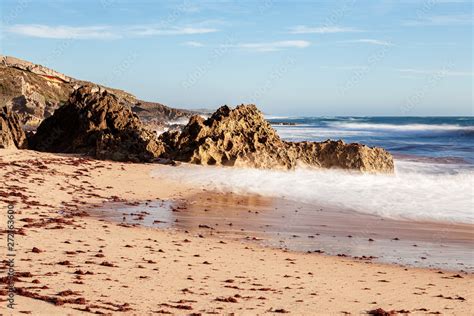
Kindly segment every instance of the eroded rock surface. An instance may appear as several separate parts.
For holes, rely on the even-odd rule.
[[[138,117],[128,108],[121,104],[117,96],[100,87],[83,86],[74,91],[66,104],[55,111],[53,115],[44,120],[38,128],[36,134],[31,137],[30,148],[42,151],[70,153],[81,153],[93,156],[100,159],[107,159],[119,161],[151,161],[164,153],[164,145],[156,139],[156,134],[144,127]]]
[[[393,158],[388,152],[380,148],[372,148],[359,144],[346,144],[342,141],[310,142],[293,143],[284,141],[280,138],[255,105],[242,105],[232,110],[226,106],[219,108],[211,117],[206,120],[199,116],[193,116],[182,132],[169,132],[162,134],[160,138],[169,148],[168,153],[170,158],[180,161],[206,165],[217,165],[251,167],[267,169],[292,169],[299,165],[321,168],[334,168],[351,169],[370,172],[393,172]]]
[[[24,132],[21,126],[18,115],[6,107],[2,107],[0,110],[0,148],[15,148],[22,149],[27,147],[27,140]]]
[[[294,157],[290,156],[285,145],[276,132],[264,118],[261,112],[253,105],[244,106],[242,105],[233,110],[226,106],[219,108],[209,119],[205,120],[199,116],[193,116],[182,132],[171,132],[165,133],[160,137],[170,148],[170,157],[175,160],[206,165],[246,166],[260,168],[291,169],[295,164]]]
[[[336,141],[328,140],[324,142],[301,142],[295,143],[287,142],[290,152],[294,152],[298,163],[304,165],[323,168],[329,168],[350,169],[368,172],[375,172],[392,173],[394,168],[392,155],[382,148],[374,147],[369,147],[365,145],[357,143],[346,144],[342,140]]]
[[[12,68],[14,68],[26,71],[42,76],[49,78],[49,79],[64,82],[69,82],[73,81],[73,79],[63,74],[43,66],[39,65],[17,58],[9,56],[0,56],[0,64]]]

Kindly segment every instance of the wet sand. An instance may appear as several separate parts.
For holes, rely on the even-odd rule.
[[[8,269],[5,259],[0,264],[0,314],[71,315],[98,313],[118,315],[174,314],[179,315],[235,314],[240,315],[269,315],[287,313],[296,315],[365,314],[378,308],[403,314],[421,314],[438,313],[458,315],[472,314],[474,276],[468,273],[403,267],[360,260],[270,248],[245,240],[222,237],[202,227],[187,231],[183,229],[159,229],[107,221],[89,216],[88,211],[114,201],[134,205],[139,201],[193,201],[196,194],[206,192],[179,184],[165,177],[168,166],[97,161],[69,155],[58,155],[25,151],[0,150],[0,203],[4,206],[11,203],[15,208],[15,311],[6,308],[7,282],[4,278]],[[0,221],[0,236],[6,239],[6,219]],[[163,177],[158,179],[150,174],[158,169],[163,170]],[[0,243],[0,253],[6,254],[6,243]],[[172,214],[185,213],[182,205]],[[192,216],[189,223],[201,223]],[[237,221],[230,227],[238,231]],[[206,204],[207,199],[194,205]]]
[[[184,201],[157,201],[131,205],[116,203],[107,204],[91,212],[91,215],[110,220],[159,228],[175,228],[183,231],[249,241],[255,241],[262,245],[296,251],[325,253],[331,255],[365,258],[378,262],[461,271],[474,272],[474,255],[472,249],[474,241],[474,225],[393,220],[322,205],[313,205],[276,198],[271,198],[252,195],[243,196],[229,193],[206,192],[190,196]]]

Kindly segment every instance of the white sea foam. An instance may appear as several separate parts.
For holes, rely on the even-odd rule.
[[[194,166],[195,165],[183,165],[179,167],[170,167],[165,175],[180,182],[193,184],[209,189],[226,192],[259,194],[265,196],[286,198],[291,200],[337,206],[389,218],[412,220],[424,220],[452,222],[474,223],[474,215],[473,170],[457,172],[458,168],[454,165],[448,166],[415,162],[397,161],[396,175],[372,175],[333,170],[312,170],[300,169],[288,172],[248,169]],[[158,175],[163,176],[162,167]]]
[[[170,120],[166,122],[166,124],[171,125],[185,125],[189,122],[189,118],[183,117],[185,118],[180,118],[176,120]],[[206,117],[202,116],[204,117],[202,118],[208,118]]]
[[[294,119],[298,117],[292,116],[284,116],[270,115],[264,114],[264,118],[267,120],[278,119]]]
[[[402,125],[390,124],[364,123],[338,122],[332,122],[327,124],[333,127],[340,128],[360,130],[387,130],[410,131],[453,131],[457,130],[468,131],[474,131],[474,126],[462,126],[454,124],[406,124]]]
[[[274,126],[280,136],[281,137],[286,140],[305,140],[309,139],[332,138],[341,138],[353,136],[370,136],[375,135],[375,131],[353,131],[349,130],[328,128],[312,127],[311,126],[305,127],[301,125],[297,127],[291,126]]]

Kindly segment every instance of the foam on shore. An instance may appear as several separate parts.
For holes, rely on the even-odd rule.
[[[396,175],[385,175],[363,174],[337,170],[316,170],[298,169],[294,171],[279,171],[183,165],[179,167],[168,168],[167,176],[179,182],[192,184],[211,190],[244,194],[259,194],[263,196],[278,197],[308,203],[325,204],[394,219],[435,221],[465,223],[474,223],[472,207],[474,201],[473,182],[474,171],[469,169],[458,172],[460,166],[407,161],[396,161]],[[163,168],[159,173],[163,176]]]

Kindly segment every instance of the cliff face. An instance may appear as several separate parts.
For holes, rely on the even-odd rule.
[[[29,72],[40,76],[51,81],[59,82],[68,83],[73,81],[73,79],[63,74],[43,66],[34,64],[33,63],[9,56],[1,56],[0,62],[3,66],[20,70]]]
[[[43,66],[34,64],[14,57],[0,56],[0,106],[7,106],[19,115],[21,123],[32,129],[36,128],[42,120],[52,115],[62,104],[66,103],[70,95],[76,86],[88,86],[93,87],[98,85],[92,83],[75,79]],[[142,120],[146,124],[157,127],[166,125],[166,121],[173,121],[179,118],[188,118],[196,113],[189,111],[170,108],[162,104],[142,101],[129,93],[118,89],[106,88],[111,93],[116,95],[120,104],[132,109]]]
[[[46,117],[50,116],[62,103],[66,101],[70,92],[70,84],[64,82],[52,80],[29,71],[7,66],[0,64],[0,106],[5,106],[12,110],[18,114],[22,123],[31,126],[37,126]]]
[[[232,110],[226,106],[219,108],[207,121],[198,116],[192,117],[182,132],[169,132],[162,134],[159,138],[168,146],[168,154],[171,159],[198,164],[250,167],[268,169],[281,169],[288,170],[300,165],[318,168],[330,168],[349,169],[370,172],[383,172],[392,173],[394,168],[392,156],[382,148],[372,148],[359,144],[346,144],[342,141],[310,142],[292,143],[281,140],[277,133],[264,118],[261,112],[253,105],[242,105]]]

